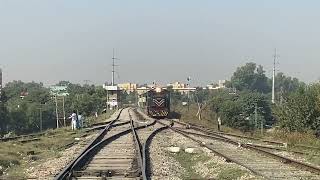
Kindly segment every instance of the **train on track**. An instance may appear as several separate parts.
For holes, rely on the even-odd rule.
[[[159,119],[164,118],[168,116],[170,112],[170,93],[168,90],[157,87],[157,88],[152,89],[143,94],[142,95],[143,101],[142,105],[139,106],[142,107],[148,116]]]

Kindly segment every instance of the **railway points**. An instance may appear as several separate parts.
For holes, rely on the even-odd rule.
[[[289,158],[270,151],[264,150],[266,148],[262,148],[253,144],[248,143],[242,144],[242,142],[236,141],[216,133],[208,132],[207,130],[200,127],[195,127],[192,125],[175,121],[180,127],[172,127],[171,129],[176,132],[181,134],[206,147],[214,152],[218,155],[224,158],[228,161],[234,162],[248,169],[255,174],[262,177],[266,179],[320,179],[320,167],[315,166],[308,163],[299,161],[295,159]],[[188,125],[188,129],[183,129]]]

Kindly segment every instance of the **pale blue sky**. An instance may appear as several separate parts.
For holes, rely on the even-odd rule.
[[[280,55],[279,62],[279,70],[308,82],[316,81],[320,76],[320,27],[319,23],[320,15],[320,1],[266,0],[166,0],[75,0],[0,0],[0,66],[4,69],[4,81],[18,80],[29,81],[33,80],[51,84],[63,79],[81,83],[85,80],[90,80],[94,83],[101,83],[105,81],[110,81],[112,49],[115,46],[119,62],[117,81],[150,82],[154,80],[163,83],[176,80],[184,82],[187,76],[192,76],[194,86],[229,78],[236,67],[250,61],[264,65],[268,76],[271,76],[273,49],[277,48]]]

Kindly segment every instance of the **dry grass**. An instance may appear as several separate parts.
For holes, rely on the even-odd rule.
[[[0,142],[0,179],[25,179],[25,170],[31,165],[29,164],[35,165],[41,163],[45,161],[49,158],[60,157],[61,153],[64,149],[63,146],[70,143],[74,142],[75,138],[79,137],[85,133],[83,130],[71,131],[71,127],[67,127],[63,128],[46,130],[45,135],[38,137],[41,139],[38,141],[33,141],[25,143],[19,143],[18,141]],[[90,122],[101,122],[107,119],[112,113],[111,112],[102,115],[97,118],[90,117]]]
[[[287,142],[289,145],[289,149],[292,150],[304,151],[308,153],[304,158],[307,159],[311,162],[320,165],[320,140],[316,138],[313,132],[302,133],[296,132],[292,132],[290,133],[279,130],[274,131],[266,133],[262,136],[259,130],[253,133],[244,133],[239,130],[230,127],[222,126],[221,129],[224,132],[236,134],[240,135],[251,136],[257,138],[261,138],[276,141]],[[185,122],[192,123],[200,125],[217,130],[217,124],[216,115],[208,109],[208,108],[204,110],[203,114],[203,118],[200,122],[196,116],[197,110],[197,105],[190,105],[189,110],[187,106],[178,106],[173,108],[174,111],[181,114],[181,120]],[[298,145],[306,146],[310,146],[318,148],[318,149],[302,147]]]
[[[30,163],[36,164],[44,161],[49,158],[56,157],[60,157],[60,151],[64,149],[58,149],[63,145],[73,142],[76,137],[80,137],[84,132],[80,130],[75,132],[70,132],[70,128],[62,128],[55,130],[48,130],[46,135],[40,137],[40,141],[33,141],[26,143],[20,143],[16,141],[5,142],[1,143],[0,154],[0,166],[2,167],[2,171],[7,179],[15,178],[25,178],[24,169],[26,169]]]
[[[107,119],[116,111],[114,110],[108,110],[106,113],[102,114],[101,113],[98,117],[92,116],[93,117],[89,117],[85,120],[87,121],[87,125],[89,126],[93,124],[103,122],[107,120],[105,119]]]
[[[197,114],[197,107],[195,104],[191,104],[189,108],[186,106],[179,105],[173,108],[172,110],[175,112],[180,114],[181,115],[180,119],[184,121],[189,123],[193,123],[201,125],[212,128],[217,128],[217,122],[215,113],[211,112],[210,112],[209,108],[204,109],[203,113],[202,114],[202,120],[199,120],[196,114]]]

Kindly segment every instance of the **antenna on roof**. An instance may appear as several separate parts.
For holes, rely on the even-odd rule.
[[[119,59],[115,57],[115,50],[113,47],[113,51],[112,64],[112,80],[111,85],[114,86],[115,84],[114,78],[115,72],[115,66],[119,66],[115,64],[115,60],[119,60]]]

